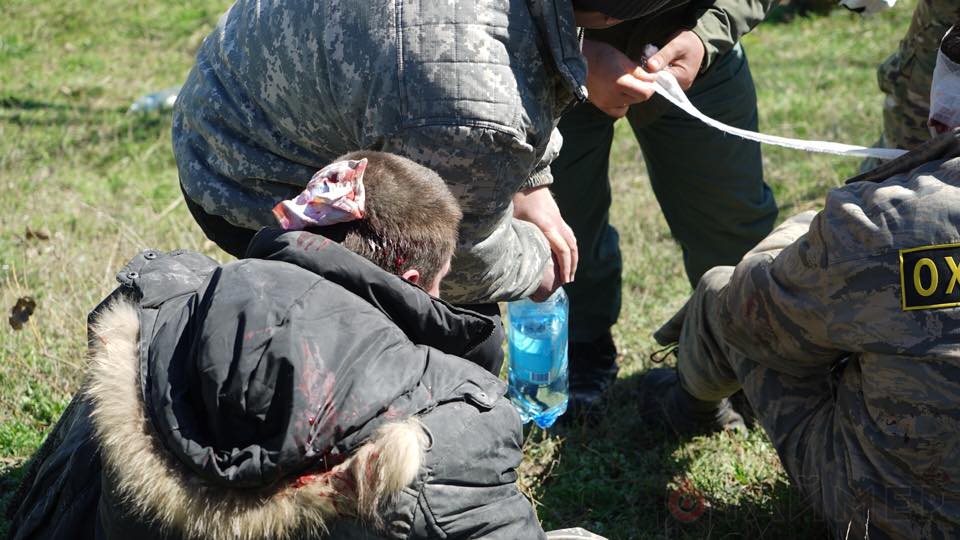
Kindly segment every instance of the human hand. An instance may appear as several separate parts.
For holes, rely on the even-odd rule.
[[[588,66],[587,86],[590,101],[603,112],[615,118],[623,117],[631,104],[643,102],[650,98],[655,92],[652,84],[655,80],[655,75],[647,72],[637,63],[612,46],[605,43],[584,39],[582,51]]]
[[[699,37],[694,33],[688,30],[682,30],[674,34],[666,44],[658,52],[647,59],[646,66],[652,74],[665,68],[675,77],[683,90],[688,90],[693,83],[700,70],[705,54],[705,46]]]
[[[578,252],[576,239],[572,230],[561,217],[559,209],[550,192],[548,186],[539,186],[519,192],[513,197],[514,211],[514,218],[533,223],[539,228],[547,239],[556,261],[556,278],[558,282],[558,286],[573,281],[578,262]]]
[[[540,283],[538,287],[534,292],[530,294],[529,299],[535,302],[542,302],[546,300],[563,284],[559,278],[559,276],[555,271],[556,269],[555,256],[551,255],[547,263]]]

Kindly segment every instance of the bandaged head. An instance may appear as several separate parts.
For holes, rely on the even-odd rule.
[[[931,87],[929,119],[931,123],[938,122],[949,128],[960,127],[960,65],[945,54],[943,45],[938,50],[937,58]],[[946,34],[943,41],[957,36],[950,36],[956,31],[960,31],[955,25]]]
[[[367,158],[357,160],[346,160],[333,163],[323,168],[314,175],[302,193],[293,199],[280,202],[272,210],[281,227],[287,230],[297,230],[313,226],[326,226],[364,218],[365,194],[363,184],[363,177],[367,164]]]

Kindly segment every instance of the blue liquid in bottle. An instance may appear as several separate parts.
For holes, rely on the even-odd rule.
[[[567,351],[568,333],[568,299],[561,287],[544,303],[535,303],[527,299],[508,303],[509,383],[508,395],[525,424],[532,420],[541,428],[548,428],[567,410],[568,396],[568,355]]]

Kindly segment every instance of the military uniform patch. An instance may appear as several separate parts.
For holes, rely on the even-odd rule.
[[[939,245],[925,246],[900,250],[900,273],[902,296],[902,310],[930,309],[960,306],[960,243]]]

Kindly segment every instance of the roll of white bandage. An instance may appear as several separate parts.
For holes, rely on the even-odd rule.
[[[906,154],[907,150],[864,147],[833,142],[804,140],[763,134],[730,126],[709,117],[697,109],[689,100],[672,73],[664,69],[658,72],[656,83],[642,83],[652,84],[657,93],[689,114],[710,126],[725,132],[748,140],[805,151],[862,157],[870,157],[888,160]],[[649,43],[643,49],[643,61],[657,53],[659,48]]]
[[[697,109],[689,100],[672,74],[666,70],[662,70],[657,73],[657,81],[652,83],[655,87],[656,92],[681,109],[710,126],[725,132],[748,140],[800,150],[849,156],[866,157],[872,157],[882,159],[892,159],[905,154],[907,150],[880,148],[873,148],[833,142],[796,139],[759,133],[730,126],[709,117]]]

